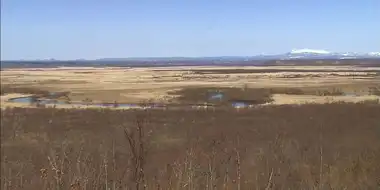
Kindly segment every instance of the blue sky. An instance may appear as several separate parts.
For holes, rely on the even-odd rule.
[[[380,0],[245,0],[145,0],[2,0],[1,13],[1,60],[16,59],[76,59],[83,58],[88,59],[107,58],[184,56],[229,56],[252,55],[263,53],[273,54],[287,52],[295,48],[323,49],[342,52],[350,51],[361,52],[380,51]]]

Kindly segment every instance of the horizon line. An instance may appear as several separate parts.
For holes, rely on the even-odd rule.
[[[380,51],[359,52],[351,51],[340,52],[334,51],[330,51],[322,49],[300,48],[293,48],[292,50],[284,53],[263,53],[252,55],[221,55],[199,56],[152,56],[120,57],[110,57],[96,58],[90,59],[86,58],[64,59],[49,58],[29,59],[6,59],[2,60],[0,56],[0,61],[99,61],[107,59],[123,59],[128,60],[128,59],[132,60],[141,59],[177,59],[182,58],[180,59],[185,59],[190,58],[188,59],[210,58],[221,58],[225,57],[236,58],[245,58],[263,56],[274,56],[285,55],[297,50],[301,50],[310,51],[311,54],[313,50],[314,51],[325,51],[326,53],[339,54],[349,53],[362,54],[369,54],[373,53],[378,54],[380,55]]]

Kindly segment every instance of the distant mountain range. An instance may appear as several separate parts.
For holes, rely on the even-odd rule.
[[[280,59],[353,59],[374,58],[380,58],[380,52],[359,53],[353,52],[342,52],[344,53],[331,52],[324,50],[303,49],[296,49],[285,54],[279,55],[274,55],[269,57]]]
[[[124,58],[105,58],[93,60],[82,59],[70,60],[42,59],[44,60],[13,60],[16,61],[22,61],[55,62],[70,61],[81,62],[121,62],[125,61],[148,62],[168,62],[170,65],[170,62],[183,61],[209,61],[218,62],[241,61],[253,61],[282,60],[298,60],[309,59],[311,60],[316,59],[321,60],[328,59],[326,60],[347,59],[380,59],[380,52],[359,53],[353,52],[342,52],[344,53],[330,52],[325,50],[303,49],[295,49],[287,53],[281,54],[265,54],[250,56],[224,56],[202,57],[146,57]]]
[[[324,50],[302,49],[295,49],[287,53],[281,54],[274,54],[248,56],[226,56],[204,57],[160,57],[154,58],[156,57],[146,58],[110,58],[98,59],[98,61],[134,61],[132,60],[139,61],[175,61],[198,60],[215,60],[213,61],[222,60],[228,60],[232,61],[237,60],[280,60],[303,59],[367,59],[367,58],[371,59],[376,58],[380,59],[380,52],[359,53],[353,52],[345,52],[341,53],[331,52]]]

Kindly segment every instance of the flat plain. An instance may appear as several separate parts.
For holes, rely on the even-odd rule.
[[[161,189],[186,190],[280,189],[380,189],[380,67],[333,66],[256,66],[234,67],[198,66],[129,68],[125,67],[78,67],[1,69],[1,189],[72,189]],[[139,109],[148,104],[161,104],[159,109]],[[41,102],[14,101],[32,97]],[[46,99],[53,100],[41,105]],[[137,106],[121,106],[125,104]]]
[[[73,101],[90,100],[101,103],[111,103],[116,101],[120,103],[138,103],[144,101],[148,101],[167,103],[174,100],[176,96],[175,92],[188,88],[221,88],[280,89],[301,89],[305,91],[316,91],[336,89],[344,93],[358,95],[354,96],[323,97],[308,93],[299,95],[279,93],[274,96],[273,104],[287,104],[311,102],[322,103],[333,100],[340,101],[362,101],[366,99],[378,99],[369,92],[370,88],[380,88],[380,67],[331,66],[270,66],[262,67],[258,66],[236,67],[167,67],[131,68],[115,67],[103,68],[75,67],[28,69],[11,69],[1,71],[1,79],[2,85],[14,88],[30,88],[53,92],[69,92],[69,98]],[[4,105],[11,106],[16,104],[3,101]],[[15,95],[9,95],[12,99]],[[1,99],[6,100],[7,96]]]

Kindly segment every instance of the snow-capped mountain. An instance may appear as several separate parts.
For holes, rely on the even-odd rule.
[[[325,50],[321,50],[305,49],[294,49],[289,53],[292,54],[330,54],[330,52]]]
[[[353,52],[332,52],[324,50],[306,49],[294,49],[289,52],[284,54],[270,55],[262,55],[254,56],[254,58],[259,59],[312,59],[351,59],[370,58],[379,58],[380,60],[380,52],[361,53]]]
[[[371,56],[376,56],[380,57],[380,52],[371,52],[367,54]]]

